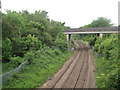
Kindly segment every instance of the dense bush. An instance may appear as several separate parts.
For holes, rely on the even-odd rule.
[[[42,47],[42,43],[41,42],[38,38],[33,35],[33,36],[29,34],[25,39],[25,43],[26,43],[29,50],[32,49],[37,50],[41,48]]]
[[[11,63],[13,66],[14,67],[19,66],[24,60],[25,59],[18,56],[16,57],[12,57],[10,58],[11,62]]]
[[[66,51],[67,47],[67,42],[65,41],[66,40],[57,36],[55,42],[55,46],[59,48],[57,49],[61,49],[62,51]]]
[[[52,36],[48,33],[44,33],[43,37],[44,35],[44,41],[43,42],[47,45],[51,46],[53,42],[52,41]]]
[[[118,57],[116,55],[118,54],[114,52],[116,51],[117,53],[118,48],[117,44],[118,46],[118,39],[116,34],[112,34],[112,35],[106,38],[100,38],[96,40],[95,49],[93,49],[99,53],[103,53],[104,57],[107,59],[113,56]]]
[[[12,44],[10,39],[8,38],[7,38],[3,40],[2,45],[2,53],[3,63],[5,61],[9,61],[12,55]]]
[[[10,57],[16,55],[14,56],[18,56],[23,57],[26,52],[30,50],[34,50],[33,51],[40,49],[45,46],[53,46],[57,48],[59,48],[63,51],[66,50],[66,45],[65,41],[66,39],[64,35],[61,35],[65,27],[63,23],[51,20],[51,22],[49,19],[46,11],[35,11],[34,13],[30,13],[27,11],[18,12],[14,11],[7,10],[6,13],[1,14],[3,15],[2,19],[3,19],[3,39],[3,60],[7,62],[8,61],[10,61]],[[58,36],[59,38],[59,39],[57,38]]]
[[[28,48],[27,45],[25,41],[25,37],[21,37],[23,38],[12,38],[12,51],[13,55],[19,56],[23,57],[25,52],[29,49]]]
[[[112,34],[112,35],[106,38],[102,38],[97,40],[96,42],[95,49],[98,53],[103,53],[103,57],[102,55],[101,59],[96,59],[98,60],[97,63],[97,68],[100,68],[97,71],[97,82],[98,87],[105,88],[114,88],[114,89],[118,87],[118,63],[119,62],[118,55],[118,43],[117,43],[118,41],[117,36],[116,34]],[[103,81],[101,85],[100,82],[102,81]],[[98,73],[102,73],[102,75],[100,74],[98,74]],[[101,77],[105,76],[104,77],[104,78]]]

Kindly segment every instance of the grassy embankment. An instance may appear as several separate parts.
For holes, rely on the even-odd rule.
[[[64,52],[64,53],[56,49],[53,50],[50,48],[46,50],[36,51],[38,52],[32,52],[34,53],[34,57],[30,63],[28,64],[30,65],[25,66],[20,73],[18,73],[9,79],[9,81],[2,87],[5,88],[33,88],[37,87],[41,85],[47,80],[48,80],[48,76],[49,77],[56,73],[63,65],[66,60],[68,60],[69,56],[73,53],[69,52]]]

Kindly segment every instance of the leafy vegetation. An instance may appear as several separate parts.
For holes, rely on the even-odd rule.
[[[2,87],[5,88],[34,88],[38,87],[44,83],[46,83],[44,82],[50,78],[48,77],[52,77],[52,75],[56,73],[58,70],[59,69],[61,68],[64,63],[68,58],[71,54],[70,52],[63,53],[63,52],[57,49],[53,49],[46,47],[48,48],[42,48],[42,49],[35,52],[28,52],[26,56],[28,59],[28,56],[33,58],[29,64],[30,65],[28,65],[22,69],[19,73],[10,78],[9,77],[8,83],[7,83]],[[30,56],[32,55],[34,54],[34,56]]]
[[[103,34],[103,36],[101,39],[98,34],[95,34],[91,35],[77,35],[73,37],[83,40],[85,42],[87,41],[88,42],[90,46],[94,47],[94,52],[97,53],[101,54],[103,56],[99,57],[95,57],[96,59],[96,84],[98,88],[103,88],[117,90],[115,89],[120,89],[119,83],[120,81],[119,74],[118,76],[119,71],[119,67],[120,59],[118,53],[118,44],[119,46],[118,41],[119,43],[118,38],[118,34]],[[89,24],[82,27],[88,27],[86,28],[93,27],[108,27],[112,26],[110,19],[104,18],[105,17],[101,17],[96,20],[92,20],[94,21],[90,24]]]
[[[45,11],[36,11],[33,13],[29,13],[29,12],[25,10],[26,11],[19,12],[7,10],[6,13],[2,13],[3,27],[3,31],[2,33],[3,37],[2,54],[3,52],[2,59],[3,73],[7,72],[17,67],[23,62],[26,60],[29,60],[30,62],[20,73],[10,78],[8,83],[7,83],[2,87],[7,88],[32,88],[40,85],[45,81],[48,79],[46,78],[54,74],[62,65],[68,58],[70,55],[70,53],[66,52],[67,48],[66,42],[66,38],[64,34],[63,35],[63,30],[69,27],[64,26],[65,23],[57,22],[59,21],[50,20],[47,15],[47,12]]]
[[[96,73],[97,83],[98,87],[111,89],[115,89],[120,88],[118,84],[118,68],[119,70],[118,63],[119,62],[118,55],[118,39],[116,34],[113,34],[107,38],[102,39],[102,43],[100,39],[99,39],[96,41],[95,50],[97,53],[102,53],[103,55],[102,57],[98,58],[97,59],[97,66],[96,64],[97,70],[97,75]],[[98,46],[99,44],[99,48]]]
[[[3,33],[2,31],[3,39],[2,44],[2,49],[3,73],[7,72],[15,68],[21,64],[24,60],[28,59],[30,62],[27,66],[22,69],[22,71],[10,78],[8,82],[2,87],[5,88],[32,88],[37,87],[42,84],[59,69],[68,58],[71,54],[72,53],[66,52],[67,47],[66,42],[66,38],[64,34],[62,34],[64,29],[68,28],[70,28],[63,25],[66,23],[63,23],[49,19],[46,11],[36,11],[33,13],[29,13],[29,12],[25,10],[26,11],[19,12],[7,10],[6,13],[2,13]],[[100,88],[114,89],[118,89],[120,88],[119,84],[120,80],[118,73],[119,69],[118,67],[120,63],[120,59],[118,53],[119,52],[118,47],[118,43],[119,43],[118,39],[119,35],[115,34],[107,34],[103,35],[103,38],[99,38],[98,35],[92,34],[94,35],[75,35],[74,38],[81,39],[85,42],[89,42],[90,46],[94,47],[94,52],[99,53],[103,55],[102,57],[96,57],[96,62],[97,62],[96,66],[97,70],[96,75],[96,83],[99,89]],[[84,26],[82,26],[87,28],[92,27],[108,27],[112,26],[110,19],[109,19],[101,17],[96,20],[95,20],[90,24]]]

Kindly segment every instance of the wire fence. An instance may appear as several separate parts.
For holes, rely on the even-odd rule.
[[[29,61],[30,60],[26,60],[15,69],[6,73],[2,75],[0,75],[0,79],[2,79],[2,84],[4,84],[9,78],[17,73],[25,66],[26,66],[26,65]]]

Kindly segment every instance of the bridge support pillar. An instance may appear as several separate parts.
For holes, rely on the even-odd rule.
[[[68,44],[67,42],[68,51],[72,50],[71,49],[70,46],[71,48],[71,34],[67,34],[67,40]]]
[[[99,37],[101,37],[102,39],[103,34],[101,33],[100,32]]]

